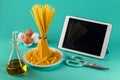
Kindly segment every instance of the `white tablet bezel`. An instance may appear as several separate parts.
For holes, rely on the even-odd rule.
[[[64,50],[69,51],[80,54],[92,57],[102,59],[105,57],[107,47],[109,40],[110,35],[112,27],[112,25],[108,23],[101,22],[87,19],[75,17],[73,16],[66,16],[65,20],[62,31],[60,39],[58,46],[58,48]],[[77,19],[77,20],[81,20],[90,22],[95,23],[108,25],[107,28],[104,40],[103,45],[101,51],[100,56],[93,55],[88,53],[83,52],[70,49],[66,48],[63,48],[62,46],[64,41],[66,30],[67,32],[67,26],[70,18]]]

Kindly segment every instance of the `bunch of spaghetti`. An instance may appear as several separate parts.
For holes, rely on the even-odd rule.
[[[32,7],[31,14],[39,30],[40,34],[40,39],[38,43],[37,48],[34,49],[29,51],[30,52],[27,52],[25,56],[28,61],[33,64],[38,65],[47,65],[55,63],[59,60],[60,60],[61,56],[59,52],[56,50],[52,50],[54,49],[49,48],[47,41],[47,39],[46,35],[51,22],[55,12],[55,9],[47,4],[46,5],[42,5],[36,4]]]

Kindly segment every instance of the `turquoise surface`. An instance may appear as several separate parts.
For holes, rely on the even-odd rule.
[[[120,0],[0,0],[0,80],[120,80]],[[38,32],[38,30],[30,14],[31,7],[36,3],[43,4],[49,4],[55,7],[56,11],[55,15],[52,22],[47,35],[48,35],[48,40],[49,46],[57,48],[62,29],[64,21],[66,15],[78,16],[79,17],[106,22],[113,24],[110,40],[108,47],[109,53],[110,51],[110,55],[107,59],[101,60],[89,57],[83,56],[86,59],[94,62],[98,64],[103,65],[110,68],[110,70],[106,71],[102,71],[94,69],[86,68],[87,67],[77,68],[67,66],[63,63],[59,66],[53,69],[43,69],[35,68],[28,66],[28,71],[25,76],[16,76],[18,77],[8,75],[6,71],[6,66],[11,50],[11,46],[9,43],[10,38],[11,40],[11,35],[12,31],[20,31],[24,32],[28,29],[32,29],[34,32]],[[22,56],[27,50],[32,49],[26,47],[21,44],[19,46]],[[78,55],[76,54],[65,51],[61,51],[66,55]]]

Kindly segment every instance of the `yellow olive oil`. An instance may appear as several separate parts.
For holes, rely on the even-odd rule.
[[[27,67],[25,63],[21,60],[17,59],[16,59],[9,61],[9,62],[6,68],[7,72],[11,75],[19,75],[25,73],[27,71]]]

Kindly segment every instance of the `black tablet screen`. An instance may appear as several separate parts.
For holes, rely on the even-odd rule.
[[[67,26],[67,30],[65,35],[65,39],[64,39],[62,47],[65,48],[71,49],[77,51],[83,52],[94,55],[99,56],[100,56],[101,51],[105,36],[107,28],[107,25],[101,24],[96,23],[88,21],[80,20],[70,18]]]

